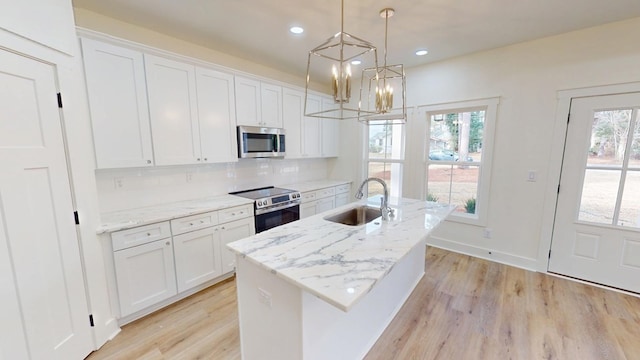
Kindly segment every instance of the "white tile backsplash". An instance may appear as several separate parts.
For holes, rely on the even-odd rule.
[[[96,170],[97,188],[101,212],[108,212],[212,196],[224,194],[234,191],[260,187],[326,179],[328,174],[328,159],[289,160],[275,159],[243,159],[235,163],[149,168]]]

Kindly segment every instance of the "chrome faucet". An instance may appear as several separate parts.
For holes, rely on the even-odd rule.
[[[382,217],[382,220],[388,221],[391,216],[393,216],[393,210],[388,205],[388,188],[386,182],[379,178],[371,177],[363,181],[359,187],[355,195],[356,199],[362,199],[363,195],[363,188],[368,182],[373,181],[380,183],[383,187],[384,195],[381,201],[380,209]]]

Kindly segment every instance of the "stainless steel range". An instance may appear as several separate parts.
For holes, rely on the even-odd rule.
[[[287,189],[272,187],[267,187],[242,191],[234,192],[230,194],[254,200],[255,218],[255,228],[257,233],[300,219],[300,210],[301,196],[298,191]]]

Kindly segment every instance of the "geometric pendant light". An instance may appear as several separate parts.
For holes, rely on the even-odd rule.
[[[384,66],[375,68],[366,68],[362,71],[360,101],[363,111],[361,111],[358,120],[365,123],[372,123],[401,124],[406,123],[406,79],[403,64],[387,65],[387,50],[388,24],[389,18],[393,16],[395,12],[393,8],[386,8],[380,11],[380,16],[385,19],[385,23]]]
[[[376,47],[369,42],[344,31],[344,0],[341,0],[341,30],[321,44],[309,51],[307,67],[305,94],[304,116],[335,119],[357,119],[362,112],[360,108],[357,95],[352,97],[353,80],[352,75],[354,70],[365,67],[374,69],[378,68]],[[333,100],[332,104],[318,106],[318,101],[310,100],[309,85],[313,83],[324,87],[331,96]],[[375,114],[375,110],[364,110],[365,113]]]

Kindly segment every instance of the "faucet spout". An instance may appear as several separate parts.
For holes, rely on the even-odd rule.
[[[382,216],[382,220],[387,221],[393,215],[393,211],[388,205],[388,188],[386,182],[380,178],[370,177],[363,181],[356,192],[355,197],[360,200],[363,196],[363,191],[364,187],[368,182],[372,181],[380,183],[383,187],[383,198],[381,199],[381,203],[380,208]]]

